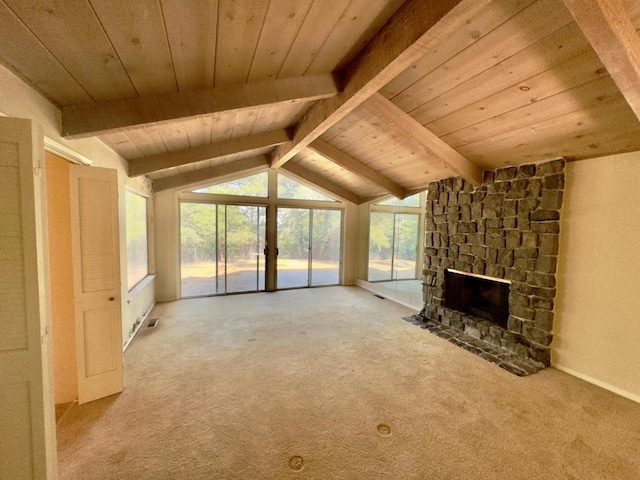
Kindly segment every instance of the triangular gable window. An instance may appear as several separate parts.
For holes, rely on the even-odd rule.
[[[214,185],[193,190],[193,193],[203,193],[225,195],[260,197],[268,198],[268,173],[267,171]]]
[[[420,207],[420,193],[418,193],[401,200],[394,197],[377,203],[377,205],[387,206],[410,207]]]
[[[278,198],[286,199],[307,200],[335,202],[335,200],[314,189],[307,186],[281,173],[278,173]]]

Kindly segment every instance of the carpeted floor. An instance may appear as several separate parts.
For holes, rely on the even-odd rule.
[[[60,479],[216,479],[555,479],[640,479],[640,405],[550,368],[522,379],[400,319],[414,312],[355,287],[333,287],[188,300],[158,305],[151,316],[161,318],[157,328],[143,328],[126,353],[126,392],[70,410],[58,425]]]

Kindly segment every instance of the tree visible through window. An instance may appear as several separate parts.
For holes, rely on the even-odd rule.
[[[382,212],[372,212],[370,219],[369,268],[369,281],[376,281],[410,279],[416,278],[416,264],[419,215],[415,214],[405,214]]]
[[[130,290],[138,283],[148,275],[148,245],[147,222],[147,199],[131,192],[126,192],[126,228],[128,289]]]
[[[277,288],[292,288],[323,285],[334,285],[340,283],[340,274],[342,235],[342,212],[338,210],[294,207],[279,207],[277,213],[277,242],[279,253],[277,260]]]
[[[415,279],[417,274],[416,264],[418,256],[418,245],[421,208],[421,194],[417,193],[402,200],[391,198],[372,205],[370,215],[369,244],[369,262],[368,281],[389,281]]]
[[[334,199],[308,185],[275,171],[267,171],[187,191],[180,203],[180,254],[181,296],[187,297],[256,291],[263,291],[266,287],[267,208],[274,208],[277,213],[276,228],[272,228],[270,241],[277,245],[277,289],[339,284],[341,277],[342,239],[342,205]],[[269,191],[270,179],[278,186],[274,191]]]
[[[268,171],[240,178],[230,181],[194,190],[194,193],[204,193],[226,195],[248,196],[265,198],[268,197]]]
[[[266,223],[266,207],[182,202],[180,206],[180,232],[182,295],[186,297],[192,296],[264,290],[265,270],[263,251],[265,247]]]

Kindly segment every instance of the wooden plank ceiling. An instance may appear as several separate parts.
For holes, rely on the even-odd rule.
[[[460,175],[477,184],[484,170],[563,157],[575,160],[640,150],[640,0],[204,0],[190,3],[179,0],[0,0],[0,61],[62,109],[61,133],[69,138],[98,137],[130,163],[130,175],[146,174],[164,188],[181,188],[213,180],[211,176],[281,167],[358,203],[389,194],[402,197],[424,188],[433,180]]]

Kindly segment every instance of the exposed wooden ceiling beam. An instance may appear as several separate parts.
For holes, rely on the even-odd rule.
[[[640,38],[631,21],[627,9],[623,0],[564,0],[565,4],[604,65],[638,119],[640,120]]]
[[[404,198],[405,194],[405,189],[387,177],[366,166],[350,156],[320,139],[315,139],[308,147],[323,157],[349,171],[385,190],[387,192],[398,198]]]
[[[393,127],[401,135],[417,143],[437,161],[443,162],[445,168],[475,185],[482,184],[482,170],[464,157],[393,103],[380,94],[376,93],[369,98],[363,105],[369,112]]]
[[[327,178],[309,170],[295,163],[288,163],[285,168],[285,170],[339,197],[350,202],[357,204],[361,203],[359,196],[348,190],[336,184]]]
[[[345,70],[345,89],[340,95],[316,102],[297,126],[293,139],[277,148],[272,158],[271,167],[278,169],[326,131],[345,117],[371,95],[376,92],[421,57],[434,45],[444,40],[491,1],[489,0],[442,0],[431,2],[420,0],[407,0],[356,58]]]
[[[373,195],[371,196],[365,197],[361,197],[360,200],[360,204],[372,203],[376,203],[387,198],[387,195]]]
[[[209,180],[213,180],[220,177],[244,173],[248,174],[255,173],[268,167],[269,158],[266,154],[261,156],[252,157],[207,168],[193,171],[169,177],[158,179],[153,182],[153,190],[156,192],[201,184]]]
[[[289,133],[284,129],[261,133],[245,137],[235,138],[166,153],[153,155],[129,160],[129,176],[133,177],[159,171],[170,168],[233,154],[279,145],[289,140]]]
[[[409,190],[406,191],[406,196],[405,198],[409,197],[422,192],[426,191],[428,187],[428,184],[423,187],[417,188],[416,188]]]
[[[337,95],[339,91],[334,77],[329,74],[280,79],[200,90],[152,95],[62,107],[62,136],[68,138],[77,138],[100,135],[101,134],[198,116],[230,111],[255,108],[262,106],[321,100]]]

